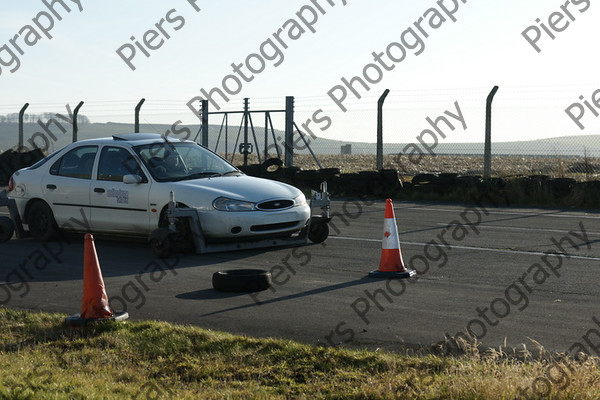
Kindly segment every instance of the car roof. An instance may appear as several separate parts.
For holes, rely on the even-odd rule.
[[[190,141],[169,137],[154,133],[126,133],[124,134],[118,134],[108,137],[82,140],[75,143],[80,144],[123,144],[133,146],[163,142],[167,141],[172,143],[183,142],[193,143]]]

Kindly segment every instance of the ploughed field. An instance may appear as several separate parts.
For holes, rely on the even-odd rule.
[[[600,179],[600,159],[595,158],[512,156],[493,156],[492,161],[492,175],[503,177],[525,175],[548,175],[553,178],[573,178],[580,181]],[[384,169],[396,169],[401,176],[410,177],[418,174],[429,173],[457,173],[463,175],[483,175],[483,157],[466,155],[440,155],[409,159],[406,155],[384,155]],[[342,173],[376,170],[376,155],[321,155],[317,156],[323,168],[339,168]],[[304,170],[319,169],[312,156],[295,154],[294,159],[294,165]],[[243,155],[237,154],[233,160],[234,165],[243,165]],[[249,164],[257,164],[258,160],[255,154],[249,154],[248,159]],[[231,162],[231,154],[227,159]]]

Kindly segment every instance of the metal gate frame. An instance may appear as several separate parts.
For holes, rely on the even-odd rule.
[[[232,163],[237,150],[244,158],[243,165],[248,166],[248,154],[251,154],[254,146],[258,157],[258,162],[262,164],[263,160],[259,149],[256,132],[251,114],[265,113],[264,126],[264,147],[263,154],[265,161],[268,157],[269,133],[272,137],[273,143],[277,143],[276,137],[271,117],[272,113],[285,113],[284,164],[287,168],[294,165],[294,132],[298,133],[314,159],[319,168],[323,168],[311,147],[309,143],[294,121],[294,108],[295,98],[287,95],[285,109],[257,110],[250,110],[250,103],[249,98],[244,98],[244,109],[240,111],[220,111],[210,112],[209,107],[209,100],[201,100],[201,108],[199,112],[202,121],[200,130],[194,139],[195,142],[201,133],[201,140],[200,144],[208,148],[209,138],[209,115],[223,115],[214,151],[216,152],[224,129],[225,137],[225,159],[229,157],[228,148],[229,114],[242,114],[241,120],[231,158]],[[281,151],[276,144],[277,158],[281,158]],[[242,128],[244,132],[243,142],[239,143]],[[250,130],[254,143],[250,143]]]

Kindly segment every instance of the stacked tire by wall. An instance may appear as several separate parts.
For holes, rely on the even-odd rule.
[[[591,181],[579,182],[571,178],[552,178],[546,175],[535,175],[500,178],[496,177],[484,179],[480,176],[449,174],[423,174],[413,177],[411,189],[422,196],[430,195],[437,198],[460,201],[467,201],[475,199],[481,199],[502,204],[545,206],[560,206],[590,208],[600,208],[600,181]]]
[[[366,197],[383,199],[389,197],[402,200],[442,200],[466,202],[481,201],[503,205],[519,205],[600,208],[600,180],[580,182],[570,178],[552,178],[546,175],[535,175],[500,178],[496,177],[486,179],[477,175],[461,175],[453,173],[430,174],[432,173],[419,174],[403,182],[396,170],[388,169],[377,171],[362,171],[354,173],[343,173],[337,168],[329,168],[317,170],[302,170],[296,167],[284,167],[281,162],[268,161],[260,165],[251,165],[239,168],[249,175],[273,179],[291,184],[307,192],[312,189],[317,190],[321,182],[328,181],[328,191],[334,196],[343,197]]]
[[[328,182],[328,189],[331,194],[339,196],[349,196],[356,197],[373,196],[377,197],[393,195],[402,189],[402,183],[396,170],[369,171],[363,171],[356,173],[341,173],[338,168],[325,168],[318,170],[302,170],[296,167],[279,167],[275,170],[269,171],[264,162],[262,166],[257,164],[237,167],[248,175],[272,179],[291,184],[305,190],[311,189],[317,190],[323,181]]]
[[[44,155],[40,149],[35,149],[28,152],[17,152],[10,150],[0,154],[0,186],[6,186],[12,174],[18,170],[30,166],[44,157]]]

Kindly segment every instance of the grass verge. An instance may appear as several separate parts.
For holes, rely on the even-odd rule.
[[[284,340],[250,338],[160,322],[103,323],[87,329],[71,329],[64,325],[64,315],[0,309],[0,398],[23,399],[110,398],[269,399],[273,398],[382,399],[510,399],[518,398],[596,399],[600,393],[600,373],[595,359],[576,361],[565,358],[559,361],[535,360],[530,357],[517,359],[500,352],[491,352],[484,355],[474,352],[459,357],[430,355],[413,356],[310,346]],[[557,372],[559,367],[568,373],[562,376]]]

